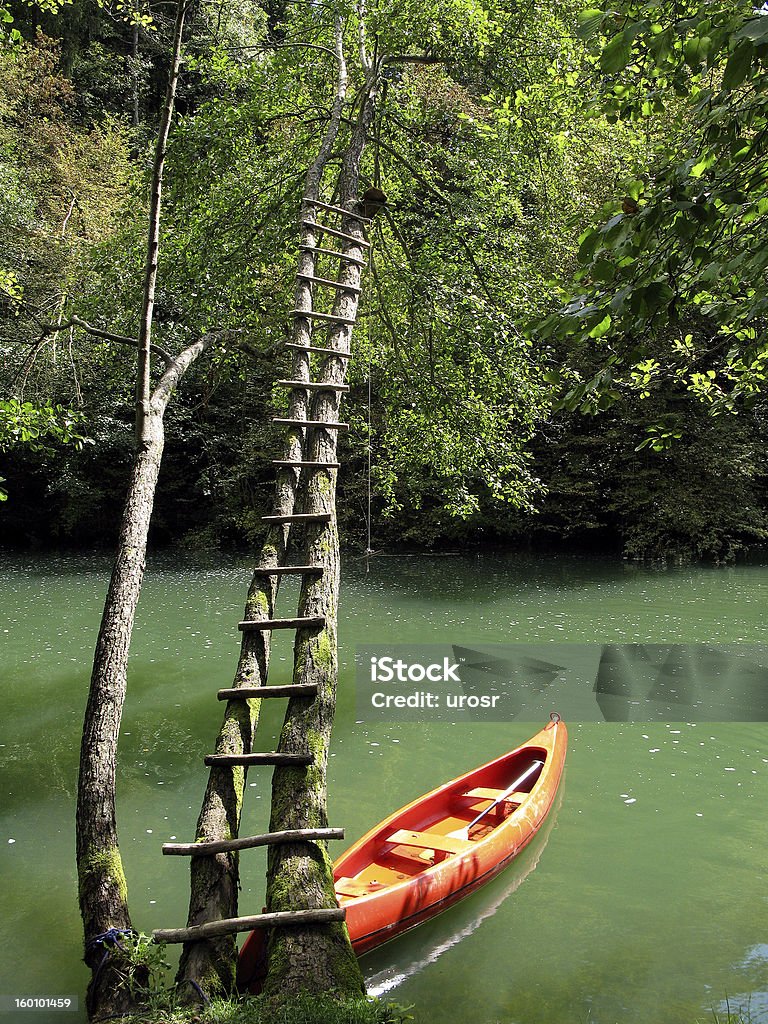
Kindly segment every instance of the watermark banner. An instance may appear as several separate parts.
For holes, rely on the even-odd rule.
[[[364,721],[477,721],[538,720],[555,710],[571,721],[768,721],[768,644],[483,644],[468,646],[445,644],[360,645],[356,651],[357,715]]]

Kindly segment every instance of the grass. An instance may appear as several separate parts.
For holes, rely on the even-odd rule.
[[[375,999],[362,998],[337,1000],[330,996],[314,996],[303,994],[294,998],[289,1006],[277,1006],[259,997],[246,997],[231,1000],[215,999],[202,1008],[178,1007],[156,1005],[140,1014],[122,1017],[123,1024],[406,1024],[413,1019],[407,1008]]]
[[[726,1008],[725,1013],[712,1009],[711,1016],[703,1021],[697,1021],[696,1024],[766,1024],[766,1013],[755,1014],[748,1003],[746,1007],[741,1007],[736,1011],[732,1010],[728,999],[726,997],[725,1004]]]
[[[213,999],[200,1008],[180,1003],[176,988],[168,983],[169,964],[165,961],[165,945],[153,943],[149,936],[141,934],[124,939],[117,962],[124,968],[123,983],[131,992],[141,1009],[134,1013],[111,1019],[127,1024],[406,1024],[414,1019],[405,1007],[373,998],[361,997],[338,999],[329,994],[313,995],[302,993],[292,999],[289,1005],[279,1005],[261,996],[247,996]],[[136,980],[138,968],[146,983],[139,987]]]

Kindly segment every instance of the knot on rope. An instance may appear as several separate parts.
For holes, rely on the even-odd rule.
[[[99,976],[110,955],[111,947],[117,947],[120,951],[125,952],[125,948],[121,943],[121,938],[137,936],[137,932],[131,928],[125,929],[111,928],[106,931],[90,938],[85,944],[85,958],[101,946],[104,950],[103,955],[94,973],[92,984],[95,986]]]

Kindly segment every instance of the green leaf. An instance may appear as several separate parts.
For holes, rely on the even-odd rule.
[[[749,73],[754,55],[754,46],[750,39],[743,39],[737,46],[729,58],[723,76],[722,86],[725,91],[731,91],[743,83]]]
[[[612,322],[610,314],[606,314],[602,321],[595,326],[589,333],[590,338],[598,339],[604,337],[609,332]]]
[[[640,179],[635,179],[624,185],[624,192],[633,199],[638,200],[645,190],[645,183]]]
[[[603,282],[609,282],[613,280],[615,276],[615,268],[612,262],[604,258],[598,258],[590,269],[589,275],[594,281]]]
[[[601,69],[608,74],[614,74],[623,69],[630,62],[632,55],[632,42],[637,36],[650,29],[650,22],[645,19],[630,24],[607,44],[600,55]]]
[[[580,262],[585,263],[591,259],[600,240],[600,235],[598,231],[592,230],[586,232],[581,236],[580,245],[578,252],[578,258]]]
[[[604,11],[594,8],[589,8],[581,12],[578,16],[578,25],[576,33],[579,38],[586,40],[597,34],[606,16]]]
[[[684,58],[689,67],[695,71],[701,64],[705,62],[712,45],[712,39],[708,36],[694,37],[690,39],[685,43],[684,52]]]
[[[704,155],[701,159],[690,168],[690,175],[695,178],[699,178],[711,167],[717,162],[717,157],[715,153],[709,152]]]
[[[748,39],[758,44],[768,42],[768,16],[760,14],[745,22],[743,26],[735,33],[734,38],[738,40],[744,39]]]
[[[641,304],[648,312],[652,313],[666,305],[673,299],[675,294],[672,288],[664,281],[654,281],[646,287],[641,290]]]
[[[624,30],[612,39],[605,47],[600,56],[601,69],[608,74],[618,73],[630,62],[632,53],[632,42],[634,35],[630,34],[630,30]]]

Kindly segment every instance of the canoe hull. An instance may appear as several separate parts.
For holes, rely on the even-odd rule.
[[[436,789],[394,813],[355,843],[334,865],[334,879],[347,878],[363,859],[375,857],[385,839],[402,828],[433,833],[456,831],[466,824],[466,807],[477,813],[489,805],[490,801],[463,799],[458,794],[485,788],[504,790],[533,757],[544,759],[544,765],[527,798],[492,829],[463,853],[451,854],[404,879],[393,879],[390,872],[384,878],[395,883],[359,896],[345,895],[337,880],[337,897],[347,912],[346,922],[354,949],[360,955],[405,932],[471,894],[505,868],[533,838],[553,804],[562,774],[567,743],[565,723],[552,723],[521,747]],[[361,872],[363,877],[375,877],[385,864],[406,869],[395,874],[406,873],[410,865],[396,862],[406,850],[396,848],[372,861],[375,867]]]
[[[360,956],[411,929],[463,899],[501,872],[535,836],[554,802],[563,772],[567,743],[566,725],[554,720],[523,745],[431,791],[387,817],[348,849],[334,864],[334,878],[338,903],[346,908],[346,921],[354,951]],[[263,975],[265,943],[262,933],[252,932],[241,951],[238,975],[240,987],[258,992]],[[495,807],[495,800],[527,772],[527,779]],[[473,829],[469,840],[462,830],[483,811],[487,812]]]

